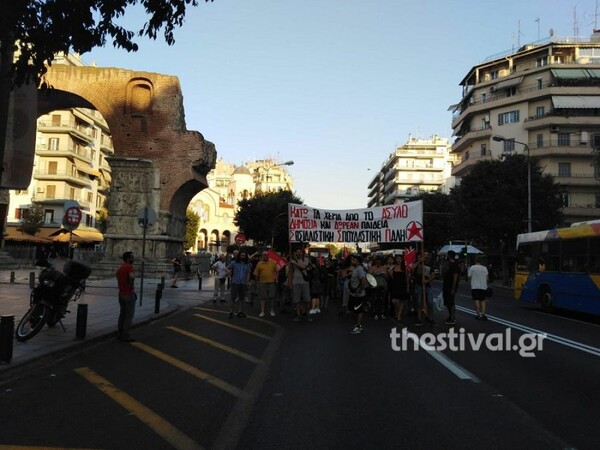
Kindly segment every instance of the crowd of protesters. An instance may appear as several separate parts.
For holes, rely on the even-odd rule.
[[[444,285],[444,307],[437,306],[437,311],[447,310],[446,324],[455,325],[454,296],[458,287],[459,277],[462,269],[452,252],[434,262],[427,251],[419,255],[398,253],[387,255],[366,255],[354,254],[341,258],[309,256],[299,247],[290,255],[282,255],[284,263],[279,266],[272,258],[275,252],[263,251],[250,255],[244,251],[235,251],[230,255],[219,255],[210,268],[216,276],[213,302],[225,302],[225,289],[230,290],[231,317],[246,317],[243,304],[258,305],[260,318],[281,313],[290,314],[295,322],[312,322],[324,311],[335,305],[340,316],[353,316],[356,321],[351,333],[361,334],[364,315],[369,315],[374,320],[390,319],[419,326],[426,324],[435,325],[435,311],[431,282],[437,274],[433,266],[441,268]]]

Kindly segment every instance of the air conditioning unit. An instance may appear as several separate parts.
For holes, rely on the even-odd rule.
[[[39,193],[44,193],[45,191],[45,189],[41,187],[37,187],[36,192]]]
[[[555,125],[554,125],[550,127],[550,132],[552,133],[556,133],[560,131],[560,127]]]

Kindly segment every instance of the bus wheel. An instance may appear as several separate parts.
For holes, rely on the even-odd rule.
[[[552,312],[553,310],[553,300],[552,295],[550,289],[546,288],[541,293],[540,298],[540,302],[541,306],[544,310],[548,312]]]

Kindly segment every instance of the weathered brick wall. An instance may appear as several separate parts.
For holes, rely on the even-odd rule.
[[[180,251],[185,222],[185,211],[192,197],[207,186],[206,175],[214,166],[216,158],[215,146],[196,131],[187,131],[185,123],[182,92],[177,77],[153,73],[113,68],[79,67],[55,65],[50,68],[45,77],[53,89],[67,92],[40,104],[48,110],[69,106],[95,107],[107,121],[113,139],[115,163],[109,203],[109,224],[106,237],[109,256],[118,258],[123,249],[141,248],[135,228],[137,210],[145,205],[157,209],[159,223],[148,232],[154,258],[168,257]],[[152,167],[142,168],[146,163],[131,164],[134,158],[150,161]],[[119,190],[114,189],[119,182]]]

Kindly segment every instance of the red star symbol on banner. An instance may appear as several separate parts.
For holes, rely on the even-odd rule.
[[[416,237],[422,240],[423,239],[422,232],[421,233],[422,227],[418,222],[412,221],[407,228],[408,233],[408,237],[407,240],[409,241],[414,237]]]

